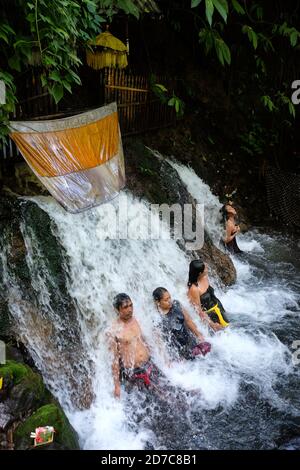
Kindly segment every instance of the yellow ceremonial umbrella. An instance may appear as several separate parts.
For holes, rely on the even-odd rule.
[[[88,45],[89,44],[93,50],[89,49],[86,52],[87,64],[91,67],[97,70],[107,67],[112,68],[124,68],[128,65],[127,56],[127,48],[125,44],[120,40],[114,36],[107,30],[98,35],[93,41],[89,41]]]

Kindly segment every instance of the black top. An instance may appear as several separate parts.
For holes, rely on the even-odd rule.
[[[218,299],[216,297],[214,293],[214,289],[210,286],[209,286],[205,293],[201,295],[200,296],[201,306],[202,304],[203,309],[208,310],[218,303]]]
[[[200,296],[200,300],[202,307],[204,310],[208,310],[215,306],[217,304],[220,309],[222,313],[226,311],[225,310],[222,304],[219,299],[215,295],[213,287],[209,286],[205,293],[201,295]]]
[[[163,336],[165,340],[171,348],[172,352],[175,349],[179,355],[188,358],[192,348],[196,346],[197,342],[189,330],[186,325],[184,316],[182,311],[182,307],[179,301],[173,300],[172,306],[167,314],[161,316],[161,327]]]

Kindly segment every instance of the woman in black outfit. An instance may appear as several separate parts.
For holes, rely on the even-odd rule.
[[[206,264],[201,259],[191,261],[189,268],[188,293],[189,300],[197,310],[201,319],[211,327],[214,331],[218,331],[229,325],[229,322],[226,316],[224,308],[219,299],[215,296],[214,289],[210,286],[208,276],[208,269]]]

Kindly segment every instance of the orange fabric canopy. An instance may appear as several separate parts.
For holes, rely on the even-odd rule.
[[[13,132],[9,135],[15,142],[26,159],[39,176],[54,177],[92,168],[102,164],[114,157],[118,153],[119,145],[119,128],[117,111],[95,122],[89,123],[80,127],[44,132]]]

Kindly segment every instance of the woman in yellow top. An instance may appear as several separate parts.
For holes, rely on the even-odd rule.
[[[214,331],[218,331],[229,325],[229,322],[225,314],[225,310],[219,299],[214,295],[214,289],[210,286],[208,276],[208,269],[206,264],[200,259],[191,261],[189,268],[188,293],[188,297],[190,301],[198,311],[199,315],[203,322],[208,324]]]

